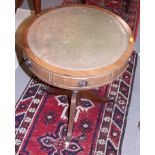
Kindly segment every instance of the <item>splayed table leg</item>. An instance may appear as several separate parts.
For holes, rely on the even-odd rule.
[[[68,129],[66,141],[66,150],[69,146],[69,144],[71,140],[72,136],[73,129],[74,121],[76,110],[77,103],[78,105],[80,100],[80,95],[78,91],[74,90],[72,93],[71,100],[70,108],[69,117]]]

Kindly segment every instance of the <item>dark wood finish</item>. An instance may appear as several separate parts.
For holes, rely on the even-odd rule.
[[[79,104],[80,100],[80,96],[78,91],[73,91],[72,94],[71,99],[70,110],[69,115],[68,128],[66,140],[66,146],[67,148],[71,140],[72,136],[73,129],[74,125],[74,121],[76,110],[76,106]]]
[[[22,4],[24,0],[16,0],[15,3],[15,13],[17,9],[18,8],[19,8]]]
[[[114,102],[114,99],[106,97],[99,96],[96,92],[95,94],[92,90],[89,90],[85,91],[81,91],[80,93],[82,98],[85,98],[90,100],[94,102],[95,103],[103,103]]]
[[[41,0],[33,0],[34,10],[35,10],[35,14],[39,14],[41,11]],[[22,4],[24,1],[25,0],[16,0],[15,3],[15,13],[17,9],[18,8],[22,5]]]
[[[71,91],[70,91],[66,89],[60,89],[56,87],[50,87],[46,89],[44,87],[43,90],[44,91],[48,94],[55,95],[53,96],[61,95],[65,95],[69,97],[70,99],[71,95]]]
[[[33,0],[34,6],[35,14],[39,14],[41,11],[41,0]]]
[[[92,102],[99,103],[103,103],[112,102],[116,101],[112,98],[104,97],[100,96],[96,93],[95,93],[91,90],[82,90],[77,92],[79,93],[77,94],[81,94],[79,95],[80,97],[78,98],[85,98],[92,101]],[[71,99],[72,93],[73,92],[75,91],[71,91],[66,89],[62,89],[55,87],[48,87],[50,88],[46,89],[43,88],[44,91],[48,94],[55,95],[53,96],[60,95],[65,95],[69,97],[69,99]]]

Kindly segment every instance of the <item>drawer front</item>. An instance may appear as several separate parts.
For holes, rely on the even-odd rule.
[[[64,88],[74,90],[72,89],[80,90],[89,89],[101,86],[111,81],[112,81],[112,74],[110,73],[108,74],[99,76],[91,77],[93,76],[85,77],[78,78],[76,77],[66,76],[57,74],[53,74],[53,85]]]
[[[24,59],[26,64],[33,73],[39,78],[45,82],[49,84],[60,88],[72,90],[81,90],[90,89],[102,86],[112,81],[120,75],[126,68],[128,64],[128,62],[127,62],[120,68],[112,72],[100,75],[94,76],[88,76],[82,77],[70,76],[59,74],[49,71],[35,63],[31,60],[25,55],[24,54]]]
[[[25,55],[23,56],[24,58],[25,63],[32,72],[40,79],[48,83],[49,83],[50,79],[50,72],[43,68],[38,65],[31,60]]]

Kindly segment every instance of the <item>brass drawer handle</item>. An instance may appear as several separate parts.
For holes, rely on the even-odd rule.
[[[86,80],[82,80],[78,82],[78,86],[81,87],[86,87],[88,83]]]

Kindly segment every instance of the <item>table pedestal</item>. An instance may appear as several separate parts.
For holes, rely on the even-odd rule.
[[[99,96],[91,90],[79,90],[81,91],[73,90],[74,91],[62,89],[56,88],[47,88],[49,89],[45,90],[48,94],[57,95],[65,95],[69,97],[70,104],[69,115],[68,124],[68,128],[66,140],[66,148],[68,148],[70,142],[72,137],[73,128],[75,115],[76,113],[76,105],[77,107],[80,103],[80,99],[83,98],[87,98],[87,99],[92,101],[98,103],[114,102],[114,99],[106,97],[103,97]]]

